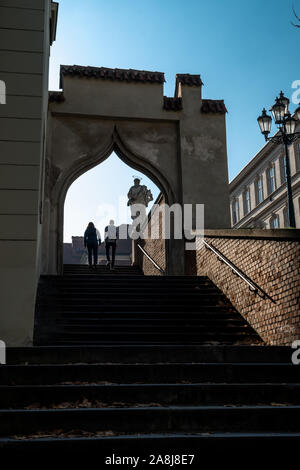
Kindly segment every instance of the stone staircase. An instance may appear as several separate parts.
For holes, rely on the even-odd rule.
[[[35,337],[36,346],[27,348],[8,348],[6,366],[0,366],[0,450],[41,451],[50,455],[53,450],[96,451],[101,465],[105,456],[140,456],[139,468],[149,465],[150,454],[195,455],[192,467],[202,468],[204,455],[208,455],[211,463],[219,454],[223,461],[233,462],[237,450],[247,450],[247,463],[253,454],[260,462],[264,454],[268,460],[280,451],[287,459],[300,444],[300,367],[291,363],[292,348],[262,346],[258,337],[207,278],[181,277],[147,277],[132,271],[129,278],[122,269],[107,275],[102,271],[92,274],[68,268],[69,272],[60,277],[50,276],[42,278],[38,298]]]
[[[262,342],[258,335],[236,311],[219,289],[206,277],[179,276],[177,277],[145,276],[135,267],[117,267],[115,271],[108,271],[105,266],[100,266],[94,271],[83,265],[65,265],[64,276],[42,276],[39,287],[37,302],[35,332],[35,345],[113,344],[117,343],[124,344],[219,344],[254,344]]]
[[[97,450],[99,457],[112,454],[146,456],[153,453],[196,454],[198,467],[204,452],[224,451],[233,453],[237,448],[265,452],[274,452],[275,447],[283,452],[295,450],[300,442],[300,386],[299,367],[291,364],[291,348],[258,346],[144,345],[105,345],[80,347],[61,346],[8,349],[8,365],[0,367],[0,449],[13,450]]]

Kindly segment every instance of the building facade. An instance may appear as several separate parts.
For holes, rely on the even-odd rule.
[[[34,319],[35,297],[41,262],[41,237],[44,211],[43,202],[43,192],[45,168],[45,148],[48,101],[48,75],[50,47],[55,38],[57,19],[58,3],[47,0],[0,0],[0,82],[5,85],[5,100],[1,99],[0,110],[0,297],[1,301],[0,338],[10,345],[31,344]]]
[[[231,182],[229,186],[230,192],[231,223],[233,228],[265,228],[272,229],[289,227],[286,179],[285,156],[284,146],[268,142]],[[300,228],[300,138],[289,147],[289,155],[291,171],[291,178],[294,208],[296,221],[296,227]],[[300,125],[298,125],[296,131],[300,132]]]

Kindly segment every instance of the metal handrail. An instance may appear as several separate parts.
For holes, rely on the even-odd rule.
[[[137,244],[138,247],[152,263],[155,267],[157,269],[164,275],[165,275],[165,272],[154,260],[146,251],[144,248],[142,248],[140,244]]]
[[[255,294],[258,294],[261,298],[265,299],[266,297],[274,303],[276,303],[276,301],[270,296],[260,287],[253,281],[247,276],[224,255],[216,248],[212,245],[208,243],[203,239],[201,241],[204,243],[205,247],[211,250],[219,259],[220,260],[231,268],[232,272],[240,277],[249,287],[250,291],[251,291]]]

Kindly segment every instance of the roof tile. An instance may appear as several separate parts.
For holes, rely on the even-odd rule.
[[[102,67],[96,67],[73,65],[60,65],[60,87],[63,88],[62,84],[63,80],[63,76],[67,75],[72,76],[76,76],[83,77],[81,76],[98,78],[106,80],[116,80],[132,82],[164,83],[165,79],[164,77],[164,73],[160,72],[143,71],[131,69],[114,69]]]
[[[167,111],[178,111],[183,109],[182,100],[182,98],[176,98],[178,97],[172,98],[174,97],[168,97],[164,96],[164,98],[163,109]]]
[[[193,86],[202,86],[203,84],[200,75],[182,74],[176,74],[176,84],[180,83],[184,85]]]
[[[202,102],[201,112],[206,113],[220,113],[225,114],[227,111],[226,107],[223,100],[219,100],[203,99]]]

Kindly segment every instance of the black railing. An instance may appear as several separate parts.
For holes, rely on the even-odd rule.
[[[143,253],[152,263],[158,271],[160,271],[164,276],[165,274],[165,272],[154,260],[146,251],[144,248],[142,248],[140,244],[137,244],[138,247]]]
[[[208,243],[203,239],[201,241],[204,243],[205,247],[209,249],[217,256],[220,261],[230,267],[233,273],[238,276],[247,284],[249,288],[253,293],[258,295],[264,299],[268,298],[271,302],[276,303],[276,301],[270,296],[259,286],[244,273],[233,263],[223,254],[216,248],[212,245]]]

